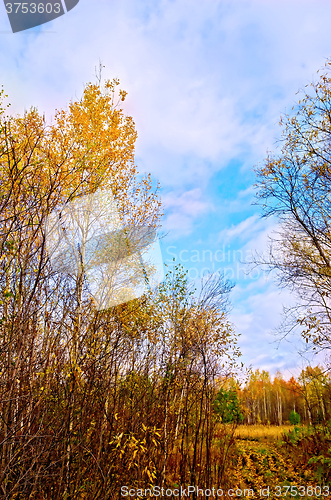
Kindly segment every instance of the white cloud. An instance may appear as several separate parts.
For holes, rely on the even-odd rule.
[[[44,26],[42,32],[55,30],[55,33],[2,35],[0,39],[0,63],[3,83],[9,91],[16,110],[34,104],[51,115],[55,107],[62,107],[72,98],[80,94],[84,83],[93,77],[94,68],[100,58],[106,66],[106,76],[120,76],[123,86],[130,92],[126,109],[135,117],[139,134],[137,152],[147,170],[153,172],[164,184],[173,185],[187,182],[187,176],[181,176],[182,156],[201,158],[208,161],[189,164],[190,175],[198,179],[207,178],[234,157],[246,158],[248,166],[273,145],[275,136],[279,133],[276,125],[281,111],[292,103],[296,89],[311,79],[331,49],[328,33],[331,3],[321,1],[297,3],[247,1],[243,2],[178,0],[142,1],[125,0],[115,2],[86,0],[66,15]],[[166,170],[160,156],[161,151],[176,161],[168,162]],[[10,28],[7,19],[2,17],[1,29]]]
[[[172,238],[176,238],[176,236],[185,236],[191,233],[193,229],[194,220],[200,215],[210,210],[211,206],[210,202],[202,198],[203,194],[201,188],[197,188],[181,193],[172,192],[163,196],[162,200],[165,213],[165,219],[163,223],[163,230],[167,231],[171,231]]]
[[[261,228],[261,224],[259,224],[260,221],[258,213],[254,215],[249,217],[237,224],[233,224],[230,228],[226,228],[219,233],[219,242],[223,242],[227,243],[233,240],[238,238],[242,241],[243,240],[247,240],[248,237],[252,238],[252,233],[259,231]]]
[[[299,335],[286,337],[281,341],[276,332],[281,323],[283,303],[290,304],[294,302],[287,290],[280,292],[270,280],[267,285],[263,285],[264,277],[259,281],[249,283],[248,287],[236,286],[232,293],[233,309],[231,313],[231,319],[240,335],[240,344],[243,354],[243,360],[246,364],[250,364],[255,368],[261,368],[269,371],[274,374],[278,370],[295,369],[301,361],[297,352],[302,348]]]
[[[224,244],[240,245],[241,250],[245,255],[262,254],[267,252],[270,241],[270,237],[280,228],[279,222],[274,218],[261,218],[260,214],[256,213],[254,215],[247,217],[238,223],[225,228],[218,234],[218,242]]]

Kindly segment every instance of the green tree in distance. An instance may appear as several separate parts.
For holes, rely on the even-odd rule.
[[[231,389],[227,390],[221,388],[218,393],[214,402],[214,409],[216,413],[220,416],[222,423],[230,423],[235,422],[239,423],[243,421],[244,417],[241,411],[241,406],[236,391]]]

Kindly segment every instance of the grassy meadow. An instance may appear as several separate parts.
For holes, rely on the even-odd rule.
[[[262,498],[260,491],[261,487],[269,498],[301,498],[305,499],[331,498],[330,477],[330,448],[329,431],[321,426],[263,425],[239,425],[233,430],[234,442],[230,453],[231,457],[228,463],[227,474],[229,487],[244,490],[250,489],[254,490],[254,497]]]
[[[266,425],[259,424],[255,425],[239,425],[235,432],[235,436],[240,442],[243,441],[263,443],[267,443],[272,445],[281,440],[283,434],[292,431],[294,427],[293,425]]]

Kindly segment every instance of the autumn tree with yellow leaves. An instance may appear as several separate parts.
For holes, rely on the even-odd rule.
[[[227,319],[226,302],[231,286],[222,278],[205,280],[199,299],[191,294],[185,273],[181,268],[175,268],[160,287],[125,303],[98,308],[89,291],[84,264],[84,249],[78,245],[81,261],[74,272],[55,264],[50,255],[47,227],[52,215],[101,191],[110,193],[116,204],[117,215],[125,228],[147,228],[151,234],[160,227],[161,203],[150,176],[139,177],[134,161],[134,148],[137,135],[132,118],[126,116],[120,106],[126,95],[117,80],[102,82],[85,86],[82,98],[70,103],[67,110],[57,111],[53,122],[49,125],[35,108],[19,116],[10,116],[4,104],[0,110],[0,318],[0,497],[6,499],[100,499],[118,498],[121,485],[148,485],[178,482],[210,485],[226,481],[224,458],[220,450],[214,450],[217,418],[213,408],[219,378],[230,372],[239,354],[234,333]]]

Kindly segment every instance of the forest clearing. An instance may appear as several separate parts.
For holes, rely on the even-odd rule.
[[[242,489],[251,488],[257,493],[261,488],[269,488],[269,498],[275,498],[300,497],[304,499],[330,497],[329,487],[330,475],[330,430],[321,426],[313,430],[305,426],[295,427],[287,425],[279,426],[265,425],[239,425],[234,432],[236,437],[234,467],[227,472],[238,487]],[[318,444],[322,435],[327,444],[324,449],[324,456]],[[313,458],[317,450],[318,456]]]

